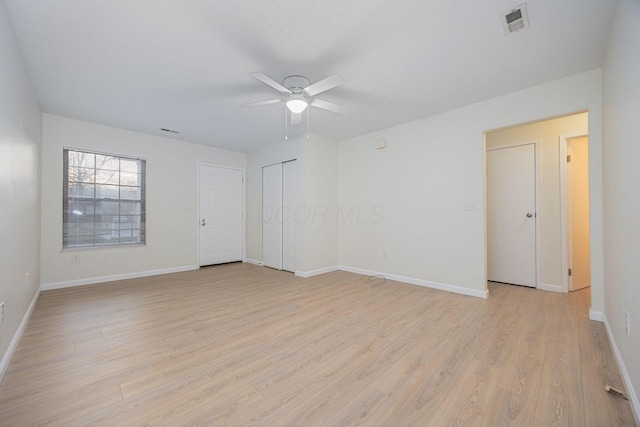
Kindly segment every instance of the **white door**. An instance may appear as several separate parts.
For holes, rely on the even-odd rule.
[[[201,165],[199,172],[199,211],[200,235],[199,262],[201,266],[230,262],[241,261],[243,257],[243,172],[239,170],[223,168],[207,165]]]
[[[567,154],[571,157],[567,165],[567,223],[568,239],[569,245],[568,250],[569,268],[571,272],[569,279],[569,289],[573,291],[590,286],[590,243],[589,220],[589,188],[588,165],[588,136],[567,139]]]
[[[504,148],[487,150],[487,225],[488,247],[488,279],[491,281],[536,287],[536,177],[535,144],[527,144]]]
[[[296,200],[296,160],[282,163],[283,173],[282,183],[283,193],[283,213],[282,217],[283,225],[282,252],[283,256],[282,265],[282,269],[291,272],[295,272],[296,268],[295,222],[294,217],[297,205]]]
[[[283,168],[281,163],[269,166],[263,168],[263,206],[262,210],[263,222],[263,254],[262,259],[263,265],[280,270],[283,266],[282,261],[282,247],[283,229],[282,225],[283,203],[283,188],[282,184]]]

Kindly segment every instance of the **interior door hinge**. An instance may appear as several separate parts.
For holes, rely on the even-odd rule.
[[[572,269],[568,269],[568,274],[571,278],[572,274]]]
[[[571,155],[567,155],[567,162],[571,162]]]

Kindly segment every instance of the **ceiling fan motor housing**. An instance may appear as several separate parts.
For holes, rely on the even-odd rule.
[[[303,89],[310,85],[310,81],[306,78],[302,76],[294,75],[293,76],[289,76],[284,79],[283,84],[288,89],[293,93],[298,93],[302,94]]]

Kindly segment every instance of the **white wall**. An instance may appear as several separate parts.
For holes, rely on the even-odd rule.
[[[306,214],[305,220],[306,262],[299,270],[306,272],[311,272],[333,267],[337,267],[339,261],[338,254],[338,188],[339,182],[338,159],[338,141],[313,135],[306,142],[307,151],[306,156],[307,161],[306,172],[305,198]]]
[[[0,109],[0,198],[2,205],[0,212],[0,300],[5,302],[4,321],[0,327],[0,378],[4,370],[11,351],[10,345],[20,332],[20,325],[37,293],[40,281],[40,197],[41,109],[31,84],[12,26],[5,2],[0,2]]]
[[[262,167],[287,160],[297,159],[298,206],[295,210],[296,232],[296,273],[303,275],[313,274],[325,268],[335,268],[338,263],[338,228],[336,218],[338,186],[338,142],[317,135],[301,136],[285,141],[279,142],[249,153],[247,157],[247,180],[246,189],[247,195],[246,256],[249,260],[262,262]]]
[[[603,64],[604,184],[605,244],[605,315],[627,370],[632,387],[636,420],[640,425],[640,407],[638,403],[638,393],[640,386],[640,201],[638,189],[640,185],[640,28],[640,3],[636,0],[619,0]],[[631,336],[627,336],[624,327],[624,310],[629,311],[631,323]]]
[[[245,154],[90,123],[48,114],[43,114],[42,217],[41,281],[44,288],[77,283],[83,283],[121,275],[138,275],[156,272],[194,268],[198,264],[197,243],[197,180],[198,162],[244,168],[246,164]],[[67,147],[146,158],[146,210],[147,246],[92,249],[80,251],[62,251],[62,190],[63,170],[62,163],[63,147]],[[79,263],[71,263],[72,255],[79,255]]]
[[[560,290],[562,285],[562,231],[560,194],[559,135],[588,134],[588,112],[565,117],[528,124],[495,132],[488,133],[486,137],[486,145],[488,149],[511,144],[538,140],[540,145],[540,204],[541,210],[538,214],[541,225],[541,235],[540,250],[542,274],[542,284],[549,288]]]
[[[602,248],[602,169],[597,159],[601,159],[601,72],[596,69],[402,125],[340,142],[339,167],[340,180],[339,205],[342,210],[352,206],[360,208],[361,220],[340,221],[340,264],[348,267],[423,280],[458,292],[480,295],[485,293],[484,149],[483,135],[487,131],[583,111],[590,111],[589,133],[594,164],[590,170],[592,203],[601,208],[592,209],[594,273],[592,291],[592,310],[603,311]],[[477,211],[464,211],[465,201],[477,202]],[[374,143],[385,138],[389,147],[375,151]],[[383,211],[382,220],[371,214],[376,207]]]

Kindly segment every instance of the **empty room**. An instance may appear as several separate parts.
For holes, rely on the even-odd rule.
[[[275,1],[0,0],[0,249],[0,426],[193,426],[402,426],[640,426],[640,242],[638,185],[640,178],[640,4],[639,0],[431,1]]]

